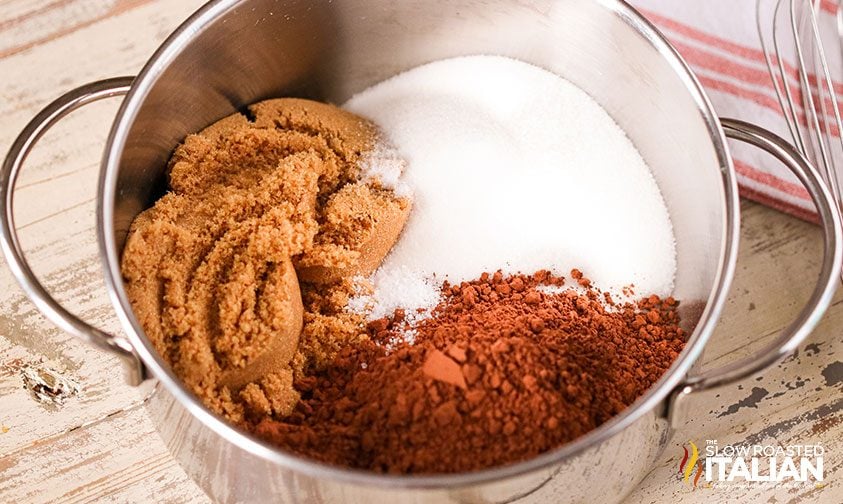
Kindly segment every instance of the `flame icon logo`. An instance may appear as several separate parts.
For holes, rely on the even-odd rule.
[[[679,473],[683,475],[683,482],[688,483],[693,472],[696,467],[696,473],[693,479],[693,486],[696,487],[703,471],[702,461],[700,461],[698,448],[694,442],[687,441],[691,448],[690,454],[687,447],[683,445],[683,449],[684,453],[679,465]]]

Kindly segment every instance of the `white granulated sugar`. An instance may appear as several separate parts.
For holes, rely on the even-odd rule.
[[[595,289],[583,286],[576,281],[568,277],[564,285],[540,285],[536,286],[535,290],[548,296],[558,296],[563,295],[570,291],[572,291],[579,295],[586,296]],[[634,303],[637,299],[633,296],[627,295],[628,290],[615,288],[601,292],[609,293],[614,304],[604,304],[604,308],[608,313],[617,312],[622,305],[629,303]]]
[[[378,319],[392,314],[396,308],[406,308],[405,319],[411,324],[417,320],[426,317],[431,309],[437,305],[440,299],[439,288],[440,283],[433,274],[397,264],[389,268],[380,267],[372,276],[373,292],[356,295],[350,299],[347,306],[350,311],[358,313],[367,313],[371,319]]]
[[[536,287],[536,291],[550,295],[556,295],[561,294],[571,289],[571,285],[539,285]]]
[[[360,163],[363,181],[376,181],[385,188],[390,189],[399,197],[412,197],[412,188],[403,180],[402,175],[407,166],[407,161],[396,148],[382,142],[372,150],[365,154]]]
[[[670,295],[676,266],[674,239],[667,209],[648,167],[623,131],[593,99],[575,85],[543,69],[505,57],[475,56],[437,61],[408,71],[372,87],[353,97],[344,107],[376,122],[408,163],[402,179],[413,192],[413,210],[400,239],[372,278],[374,292],[365,300],[373,318],[389,314],[396,308],[428,310],[437,304],[442,280],[457,282],[478,278],[483,272],[532,273],[543,268],[565,276],[573,268],[579,268],[601,289],[616,292],[633,283],[638,293]],[[369,163],[369,170],[390,185],[399,184],[396,173],[389,163]]]

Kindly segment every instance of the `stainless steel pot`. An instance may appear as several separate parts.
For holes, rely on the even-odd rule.
[[[814,326],[830,302],[841,267],[841,220],[827,190],[810,164],[784,141],[750,124],[718,119],[694,75],[662,36],[627,4],[619,0],[464,0],[445,2],[368,0],[316,1],[276,0],[214,0],[198,11],[160,47],[137,77],[96,82],[67,93],[35,117],[12,146],[0,178],[3,204],[2,247],[12,272],[44,315],[64,330],[126,359],[130,382],[155,388],[147,407],[172,452],[203,489],[218,501],[345,502],[509,502],[618,501],[638,483],[670,439],[672,426],[681,421],[687,399],[697,391],[747,378],[792,352]],[[378,475],[329,467],[293,456],[236,430],[209,412],[181,384],[156,353],[133,314],[122,283],[119,260],[129,223],[162,192],[166,159],[185,135],[262,98],[297,95],[340,103],[370,85],[413,66],[446,57],[480,53],[511,56],[560,74],[590,93],[626,131],[652,169],[667,204],[676,234],[678,261],[675,296],[684,302],[683,320],[690,335],[686,348],[665,376],[631,407],[590,434],[540,457],[511,466],[467,474],[415,477]],[[725,367],[699,374],[695,366],[718,319],[735,267],[739,225],[739,203],[726,135],[764,149],[786,164],[807,188],[816,205],[824,233],[824,260],[815,291],[797,319],[775,341],[755,355]],[[28,266],[16,236],[12,211],[15,180],[27,154],[43,132],[72,110],[92,101],[126,94],[105,147],[99,186],[98,229],[104,271],[111,298],[126,334],[105,334],[69,313],[46,292]]]

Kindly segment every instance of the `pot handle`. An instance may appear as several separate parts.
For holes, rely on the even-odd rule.
[[[24,162],[38,140],[61,119],[80,107],[102,99],[126,95],[132,84],[134,77],[117,77],[87,84],[66,93],[48,105],[28,123],[12,145],[0,171],[0,198],[3,204],[3,210],[0,214],[0,245],[10,270],[27,295],[45,317],[62,330],[78,338],[121,357],[127,364],[129,384],[136,385],[143,381],[145,369],[129,341],[123,336],[111,335],[92,326],[68,311],[48,293],[29,266],[19,242],[14,219],[14,191],[18,176]]]
[[[786,165],[808,191],[818,211],[824,239],[822,268],[815,288],[810,298],[795,320],[785,328],[779,337],[756,354],[723,366],[686,377],[676,388],[670,409],[671,417],[682,414],[681,398],[692,393],[734,383],[751,376],[771,366],[795,351],[817,324],[828,307],[838,286],[843,258],[843,229],[839,212],[829,190],[812,164],[790,144],[776,135],[758,126],[738,120],[722,118],[721,123],[727,137],[748,143],[769,153]]]

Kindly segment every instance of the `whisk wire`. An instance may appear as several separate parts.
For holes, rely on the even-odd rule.
[[[837,96],[833,84],[830,67],[827,60],[817,20],[816,11],[819,5],[819,0],[809,10],[812,33],[815,39],[820,42],[815,45],[818,61],[820,68],[815,68],[815,74],[817,78],[817,85],[823,120],[826,121],[829,116],[826,109],[826,103],[822,96],[820,79],[821,75],[825,83],[828,96],[830,96],[831,106],[835,118],[837,135],[841,150],[843,153],[843,121],[841,117]],[[839,208],[841,194],[839,190],[838,170],[836,164],[835,158],[832,154],[829,159],[827,178],[831,191],[834,196]],[[831,128],[826,125],[823,130],[831,143],[833,137]]]
[[[775,93],[794,143],[798,150],[813,162],[828,185],[837,205],[841,208],[840,173],[838,166],[843,158],[843,121],[828,59],[817,14],[820,8],[820,0],[774,0],[771,22],[765,22],[765,6],[771,5],[763,0],[756,0],[756,25],[767,69],[772,80]],[[796,85],[789,74],[787,59],[791,50],[797,66]],[[837,39],[843,34],[843,13],[838,12],[837,25],[838,30]],[[772,33],[767,30],[771,25]]]

